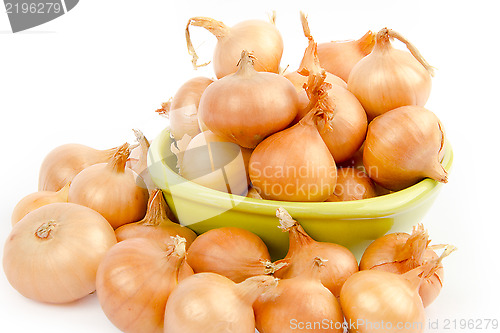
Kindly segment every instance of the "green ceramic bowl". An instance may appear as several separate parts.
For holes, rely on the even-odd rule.
[[[171,154],[170,146],[172,142],[167,128],[152,142],[148,156],[148,167],[154,183],[162,190],[169,205],[181,224],[187,226],[199,234],[215,228],[230,226],[244,228],[260,236],[267,245],[273,259],[283,258],[288,250],[288,234],[278,228],[279,222],[275,215],[277,207],[283,207],[300,223],[313,239],[340,244],[350,249],[359,260],[364,250],[373,240],[390,232],[409,232],[415,224],[420,222],[435,200],[442,184],[430,179],[426,179],[404,190],[373,198],[347,202],[322,202],[318,203],[277,201],[254,199],[213,190],[186,180],[177,173],[175,155]],[[447,171],[452,166],[453,154],[451,147],[447,143],[442,163]]]

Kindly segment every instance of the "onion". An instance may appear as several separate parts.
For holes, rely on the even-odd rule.
[[[327,123],[331,118],[331,112],[319,102],[300,122],[267,138],[256,147],[250,158],[249,173],[252,184],[264,199],[291,201],[325,201],[333,192],[335,187],[337,174],[336,165],[334,160],[318,131],[317,124],[321,120]],[[323,84],[320,79],[314,86]]]
[[[431,88],[431,75],[433,75],[433,68],[428,64],[415,47],[399,34],[392,30],[384,28],[377,35],[374,49],[370,54],[358,62],[352,70],[348,80],[348,89],[356,96],[363,106],[370,120],[383,113],[401,106],[411,105],[424,106],[430,94]],[[393,48],[390,41],[393,37],[405,43],[411,53]]]
[[[411,235],[406,233],[394,233],[388,234],[377,239],[368,246],[363,255],[360,261],[360,270],[365,270],[370,269],[386,271],[399,274],[403,274],[430,261],[435,260],[438,256],[429,245],[430,241],[427,232],[421,223],[416,227],[414,227]],[[419,291],[424,307],[426,307],[436,299],[442,289],[444,273],[442,266],[439,266],[432,275],[426,277],[420,286]]]
[[[245,196],[247,197],[255,199],[262,199],[262,198],[258,191],[252,186],[248,191],[247,195]]]
[[[85,168],[94,164],[108,162],[121,147],[117,147],[106,150],[97,150],[87,146],[79,144],[65,144],[54,149],[45,157],[40,168],[38,188],[39,191],[57,191],[73,180],[76,175]]]
[[[185,240],[178,236],[172,238],[170,244],[162,244],[149,239],[141,238],[127,239],[112,247],[99,266],[97,273],[97,293],[102,309],[110,321],[123,332],[163,332],[165,307],[168,297],[176,287],[180,278],[181,265],[185,264]]]
[[[377,195],[375,185],[373,182],[363,170],[360,170],[353,167],[338,168],[337,183],[333,195],[326,200],[330,202],[346,201],[359,200],[374,197]]]
[[[62,202],[68,202],[68,194],[70,182],[62,188],[58,191],[40,191],[32,193],[26,196],[19,201],[14,208],[12,213],[11,220],[11,224],[14,225],[19,221],[27,214],[32,211],[36,209],[51,203]]]
[[[198,122],[198,108],[201,96],[204,91],[214,80],[204,77],[195,77],[185,82],[178,90],[171,101],[172,102],[162,104],[162,108],[156,111],[169,117],[170,133],[175,140],[180,140],[186,134],[192,137],[201,132],[199,123]]]
[[[256,59],[255,70],[269,72],[278,73],[280,63],[283,51],[283,41],[280,33],[275,26],[273,16],[272,23],[259,20],[249,20],[241,22],[232,27],[228,27],[222,22],[206,17],[194,17],[188,20],[186,31],[186,38],[189,54],[193,56],[192,61],[195,69],[199,67],[197,64],[198,57],[191,42],[189,30],[190,25],[195,26],[203,27],[217,37],[217,42],[213,58],[213,64],[215,73],[218,79],[236,72],[238,68],[237,65],[242,51],[245,50],[252,52]]]
[[[196,237],[196,234],[190,229],[173,222],[168,216],[171,212],[164,198],[161,190],[155,189],[150,194],[146,216],[141,221],[125,224],[114,230],[118,241],[122,241],[126,239],[141,237],[148,238],[159,241],[163,243],[171,243],[171,237],[179,236],[185,239],[186,241],[185,247],[188,248]]]
[[[363,151],[363,162],[368,175],[380,185],[388,189],[396,191],[412,185],[427,177],[446,183],[447,179],[447,173],[440,162],[445,142],[445,134],[441,123],[434,113],[422,107],[408,106],[392,110],[378,117],[370,123]]]
[[[150,145],[149,141],[147,139],[141,131],[133,129],[134,133],[138,142],[138,146],[132,149],[129,157],[127,161],[126,166],[136,172],[144,182],[147,188],[151,190],[155,188],[155,185],[152,180],[148,170],[147,161],[147,156]]]
[[[329,103],[333,108],[332,112],[335,114],[332,120],[327,126],[323,123],[318,124],[319,133],[325,142],[336,162],[340,163],[350,158],[359,150],[365,139],[367,128],[367,118],[364,109],[354,95],[347,90],[341,87],[333,85],[326,93],[326,98],[330,99]]]
[[[300,275],[289,279],[279,280],[277,286],[259,297],[253,305],[256,321],[256,327],[260,333],[280,333],[301,331],[322,332],[335,332],[342,333],[344,318],[339,304],[335,296],[320,282],[320,270],[324,269],[325,261],[318,257],[314,261],[314,265]]]
[[[201,98],[199,109],[199,116],[202,122],[213,132],[243,147],[253,148],[266,137],[287,127],[296,116],[298,107],[298,98],[295,89],[289,80],[278,74],[263,72],[257,72],[254,68],[254,57],[244,50],[241,54],[238,71],[215,82],[207,87]]]
[[[270,276],[255,276],[237,284],[224,276],[214,273],[197,273],[183,280],[171,294],[166,305],[164,333],[197,333],[201,332],[208,333],[255,333],[255,321],[252,305],[260,295],[276,286],[276,279]]]
[[[311,238],[297,221],[293,220],[286,210],[282,208],[278,208],[276,214],[280,221],[280,228],[284,231],[289,233],[289,249],[285,259],[290,264],[275,273],[275,276],[284,279],[297,276],[310,269],[311,262],[317,257],[326,260],[325,267],[321,269],[319,276],[323,285],[327,288],[338,298],[342,286],[349,276],[358,271],[358,264],[356,259],[352,253],[346,248],[338,244],[325,242],[318,242]]]
[[[418,291],[418,285],[413,284],[402,276],[397,274],[382,271],[368,270],[355,273],[345,282],[340,293],[340,303],[350,331],[360,333],[383,332],[399,332],[420,333],[425,331],[425,312]]]
[[[402,275],[374,269],[360,271],[354,274],[345,282],[340,294],[340,301],[342,309],[350,329],[354,332],[367,333],[376,331],[385,332],[425,332],[425,313],[423,303],[418,291],[422,283],[436,272],[441,266],[441,260],[457,249],[453,246],[447,246],[439,258],[433,259],[421,266],[415,268]]]
[[[134,222],[142,219],[147,211],[148,192],[142,179],[133,171],[125,166],[127,160],[130,154],[130,148],[127,143],[119,149],[108,163],[99,163],[86,168],[82,171],[74,178],[69,190],[68,201],[86,206],[95,210],[104,216],[115,229],[124,224]]]
[[[246,148],[242,148],[236,144],[228,141],[228,140],[209,131],[204,131],[193,138],[189,143],[186,149],[177,157],[180,159],[179,170],[180,175],[189,180],[206,187],[220,191],[239,195],[247,193],[249,180],[247,171],[251,150]]]
[[[14,288],[24,296],[41,302],[56,303],[67,303],[80,299],[94,291],[96,287],[96,274],[98,266],[105,254],[116,242],[114,232],[107,221],[98,213],[86,207],[70,203],[51,203],[30,212],[14,226],[5,244],[3,256],[3,266],[7,279]]]
[[[345,81],[349,80],[349,76],[352,69],[360,60],[372,52],[375,42],[375,37],[371,30],[369,31],[358,40],[346,41],[334,41],[318,44],[318,55],[321,66],[327,71],[341,78]]]
[[[241,282],[252,276],[272,274],[287,264],[283,262],[277,265],[272,263],[267,247],[259,237],[251,232],[244,229],[233,227],[223,227],[210,230],[197,237],[189,249],[187,256],[187,262],[193,269],[195,273],[204,272],[211,272],[220,274],[232,280],[237,283]]]

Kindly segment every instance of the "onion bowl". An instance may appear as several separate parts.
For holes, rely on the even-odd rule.
[[[261,237],[268,247],[273,260],[283,258],[288,250],[288,234],[278,228],[279,222],[276,216],[276,209],[282,207],[288,211],[294,219],[298,221],[312,238],[318,241],[333,242],[347,247],[359,260],[367,246],[374,240],[389,232],[411,232],[413,226],[420,222],[435,200],[443,184],[431,179],[427,178],[412,186],[399,191],[372,198],[354,201],[338,202],[291,202],[256,199],[214,190],[187,180],[179,175],[176,165],[177,159],[170,149],[172,141],[168,127],[160,133],[151,144],[148,154],[148,169],[154,184],[163,191],[166,201],[180,223],[190,228],[198,234],[220,227],[239,227],[252,232]],[[453,162],[453,150],[447,142],[442,164],[448,172]]]

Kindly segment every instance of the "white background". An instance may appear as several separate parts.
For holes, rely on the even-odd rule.
[[[445,322],[463,319],[500,319],[498,308],[499,291],[498,276],[493,270],[497,265],[499,228],[498,205],[498,127],[499,97],[498,32],[500,27],[496,1],[307,1],[291,3],[287,1],[166,1],[82,0],[72,11],[56,20],[24,32],[12,34],[3,7],[0,13],[0,99],[2,150],[0,168],[0,252],[11,228],[10,214],[18,199],[37,190],[38,168],[45,155],[57,145],[75,142],[102,149],[133,141],[132,127],[140,129],[152,140],[166,125],[166,120],[153,112],[187,79],[198,75],[213,76],[211,68],[193,71],[185,46],[184,29],[189,16],[209,16],[231,25],[250,18],[266,19],[273,9],[277,11],[277,25],[283,35],[285,46],[282,64],[296,70],[306,45],[300,26],[299,9],[308,13],[311,30],[317,42],[358,38],[370,29],[377,31],[385,26],[398,31],[415,44],[430,63],[437,68],[432,93],[427,105],[442,121],[455,151],[455,162],[450,176],[435,204],[423,221],[435,243],[453,243],[460,249],[445,261],[446,278],[444,288],[438,300],[425,310],[430,321],[439,323],[440,329],[427,332],[454,332],[444,329]],[[69,305],[50,305],[37,303],[21,296],[9,285],[2,270],[0,274],[0,332],[118,332],[102,313],[95,294]],[[192,35],[202,61],[209,59],[216,39],[201,28],[192,28]],[[477,328],[462,330],[485,332]]]

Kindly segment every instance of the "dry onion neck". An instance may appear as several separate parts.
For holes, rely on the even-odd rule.
[[[429,261],[420,266],[413,269],[401,275],[410,282],[414,288],[418,290],[418,289],[424,280],[430,278],[438,269],[442,267],[441,263],[444,258],[448,256],[452,253],[458,249],[452,245],[446,245],[445,249],[439,257],[435,259]]]
[[[51,221],[44,223],[35,231],[35,236],[40,239],[45,240],[43,239],[48,239],[51,235],[52,231],[55,229],[56,225],[57,225],[55,221],[51,220]]]
[[[130,144],[126,143],[121,146],[118,149],[114,154],[112,158],[108,163],[108,167],[115,172],[119,173],[123,173],[125,170],[126,164],[131,152],[131,149]]]
[[[428,72],[432,76],[434,76],[434,69],[424,58],[415,46],[408,41],[407,39],[397,32],[391,29],[385,27],[378,32],[376,38],[376,44],[385,47],[391,47],[390,42],[394,38],[405,44],[405,45],[410,52]]]
[[[412,233],[405,243],[400,251],[395,258],[396,261],[401,262],[406,261],[407,269],[409,270],[421,265],[423,262],[424,255],[427,248],[430,242],[428,234],[421,223],[416,227],[414,227]]]
[[[184,258],[186,254],[186,239],[178,235],[176,236],[171,236],[172,243],[168,245],[168,252],[167,256],[171,256],[173,255],[179,258]],[[180,265],[183,262],[179,262],[179,267]]]
[[[297,244],[303,245],[307,245],[315,241],[309,236],[298,222],[292,218],[290,214],[283,208],[279,207],[276,212],[276,216],[278,217],[280,225],[278,227],[284,232],[289,232],[290,237],[294,237],[293,238]]]
[[[171,222],[167,215],[167,211],[168,207],[163,197],[161,190],[155,189],[150,196],[146,215],[139,223],[146,226],[157,226],[164,222]]]
[[[269,275],[271,275],[275,273],[281,269],[289,265],[289,262],[286,260],[281,260],[277,262],[274,263],[269,260],[260,260],[261,263],[265,266],[264,270],[264,274]]]
[[[192,43],[190,35],[189,28],[191,25],[205,28],[210,32],[218,39],[222,38],[228,34],[230,29],[223,22],[207,17],[194,17],[189,19],[186,28],[185,33],[188,52],[192,57],[192,62],[194,69],[208,65],[211,61],[198,65],[197,62],[199,58]]]
[[[314,40],[311,34],[306,15],[302,11],[300,14],[303,31],[305,36],[308,40],[308,45],[306,49],[298,71],[296,72],[304,76],[316,75],[320,75],[324,74],[326,77],[326,72],[321,68],[317,50],[317,44]]]
[[[253,304],[257,298],[263,293],[268,292],[272,289],[277,287],[279,279],[272,277],[268,275],[260,275],[256,276],[250,277],[236,285],[237,289],[237,292],[242,299],[251,304]]]
[[[241,57],[237,64],[238,68],[237,72],[234,74],[239,75],[248,76],[257,73],[257,72],[254,68],[254,62],[257,60],[254,55],[250,52],[246,50],[242,50],[241,55]]]

